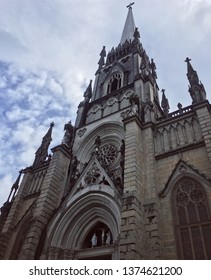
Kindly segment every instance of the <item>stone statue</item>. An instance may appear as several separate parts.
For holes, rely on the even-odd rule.
[[[180,103],[178,103],[177,106],[179,110],[179,113],[182,114],[183,113],[182,109],[183,105]]]
[[[111,236],[110,231],[109,231],[106,236],[106,245],[110,245],[111,241]]]
[[[131,106],[130,110],[128,114],[129,116],[138,115],[138,109],[139,111],[138,103],[139,99],[138,96],[137,96],[134,94],[132,94],[129,99]]]
[[[92,248],[97,246],[97,238],[96,233],[94,233],[91,239]]]
[[[95,151],[97,155],[101,144],[101,139],[99,135],[98,135],[95,140]]]
[[[104,244],[105,231],[103,227],[102,230],[102,235],[101,233],[102,241],[102,247]]]
[[[135,45],[139,44],[140,40],[139,42],[140,34],[140,32],[139,32],[137,27],[136,26],[135,31],[133,37],[134,37],[133,44],[135,44]]]
[[[96,146],[100,146],[101,144],[101,140],[100,136],[97,136],[95,140],[95,144]]]
[[[64,128],[65,132],[62,143],[68,146],[68,147],[72,147],[71,146],[73,138],[73,135],[74,129],[71,123],[71,121],[70,121],[66,124],[65,124]]]

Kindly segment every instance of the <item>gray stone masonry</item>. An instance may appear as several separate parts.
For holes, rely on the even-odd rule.
[[[25,173],[25,174],[20,185],[18,192],[13,203],[8,216],[1,233],[0,236],[0,259],[4,259],[6,256],[10,255],[11,248],[10,244],[10,240],[12,235],[12,231],[17,223],[19,218],[21,214],[23,202],[23,198],[27,193],[28,186],[29,186],[32,174],[29,168]]]
[[[52,150],[54,153],[49,167],[41,188],[41,193],[37,201],[37,204],[34,212],[32,224],[28,232],[20,253],[19,259],[34,259],[36,254],[41,235],[45,227],[49,222],[54,212],[58,207],[60,203],[64,189],[64,184],[66,181],[70,158],[70,155],[66,146],[65,145],[61,145],[56,147]]]
[[[203,137],[204,140],[206,145],[208,156],[211,162],[211,121],[210,106],[207,102],[203,102],[203,104],[197,104],[195,107],[199,122],[202,131]]]
[[[133,116],[125,121],[125,160],[124,179],[125,177],[124,188],[123,201],[121,221],[120,250],[120,259],[143,259],[143,239],[140,237],[143,236],[143,204],[142,200],[144,192],[143,187],[143,174],[142,167],[144,161],[143,156],[143,147],[141,131],[141,124],[137,116]]]

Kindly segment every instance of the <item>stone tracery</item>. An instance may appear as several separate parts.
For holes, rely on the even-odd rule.
[[[100,162],[104,165],[107,166],[115,161],[117,157],[118,152],[116,146],[115,146],[112,144],[105,144],[100,148],[98,153]]]

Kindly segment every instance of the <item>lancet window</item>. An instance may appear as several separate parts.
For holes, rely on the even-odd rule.
[[[117,73],[111,77],[108,83],[107,92],[108,95],[110,93],[117,90],[122,87],[122,75],[119,73]]]
[[[176,232],[178,243],[179,254],[181,259],[211,259],[211,220],[207,202],[206,195],[203,188],[197,181],[190,178],[186,178],[178,182],[176,187],[176,191],[174,195],[174,204],[176,212]]]

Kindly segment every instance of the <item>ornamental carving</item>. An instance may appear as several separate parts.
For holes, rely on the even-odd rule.
[[[98,183],[100,178],[101,172],[101,170],[95,165],[92,166],[92,167],[87,173],[84,179],[84,182],[88,185],[90,185]]]
[[[82,128],[84,129],[80,129],[78,132],[78,136],[81,137],[82,137],[87,130],[87,128]]]

